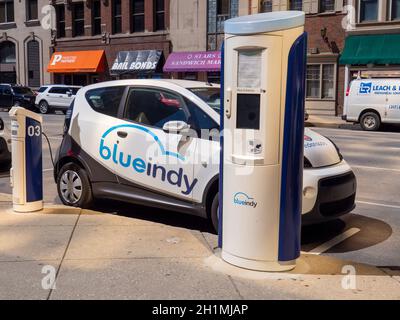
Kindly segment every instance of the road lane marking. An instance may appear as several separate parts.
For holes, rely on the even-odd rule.
[[[331,248],[351,237],[362,230],[358,229],[360,228],[352,228],[347,230],[343,233],[320,245],[315,248],[307,253],[310,254],[318,255],[329,250]]]
[[[351,165],[352,168],[368,169],[373,170],[382,170],[389,171],[400,172],[400,169],[385,168],[379,167],[364,166],[360,165],[362,166],[356,165]]]
[[[389,208],[400,209],[400,206],[394,205],[390,205],[386,204],[378,203],[363,201],[356,201],[357,203],[370,205],[377,206],[385,207]]]

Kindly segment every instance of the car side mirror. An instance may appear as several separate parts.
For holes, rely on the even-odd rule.
[[[0,131],[3,131],[5,126],[4,123],[3,119],[1,117],[0,120]]]
[[[68,91],[67,93],[68,97],[71,97],[73,95],[71,91]]]
[[[183,131],[188,130],[190,127],[186,122],[182,121],[167,121],[163,126],[163,131],[167,133],[178,134]]]

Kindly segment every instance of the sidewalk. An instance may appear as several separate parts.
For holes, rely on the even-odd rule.
[[[400,299],[400,274],[390,273],[371,266],[343,261],[324,256],[303,254],[299,260],[296,269],[289,273],[266,273],[239,269],[224,262],[218,257],[217,236],[203,231],[146,220],[132,208],[131,215],[121,216],[59,206],[48,206],[41,213],[16,214],[11,209],[11,205],[6,199],[0,203],[0,290],[0,299]],[[355,289],[344,289],[341,284],[346,283],[342,269],[344,265],[353,265],[357,273]],[[51,269],[58,271],[55,290],[43,289],[42,284],[43,279]]]
[[[306,126],[311,127],[316,127],[337,128],[354,128],[354,124],[352,123],[347,122],[341,119],[341,117],[334,116],[314,115],[309,115],[309,119],[306,122]]]

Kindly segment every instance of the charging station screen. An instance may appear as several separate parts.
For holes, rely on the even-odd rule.
[[[261,71],[262,63],[261,65],[262,57],[262,51],[263,50],[259,49],[254,50],[247,50],[239,51],[238,56],[238,88],[261,88]]]
[[[237,123],[236,127],[239,129],[250,129],[259,130],[260,126],[260,94],[237,94]]]

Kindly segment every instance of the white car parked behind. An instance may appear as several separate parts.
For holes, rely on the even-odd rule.
[[[68,109],[76,94],[81,87],[79,86],[55,85],[45,85],[40,88],[37,92],[35,103],[36,106],[42,114],[45,114],[55,110],[60,110],[64,112]]]

